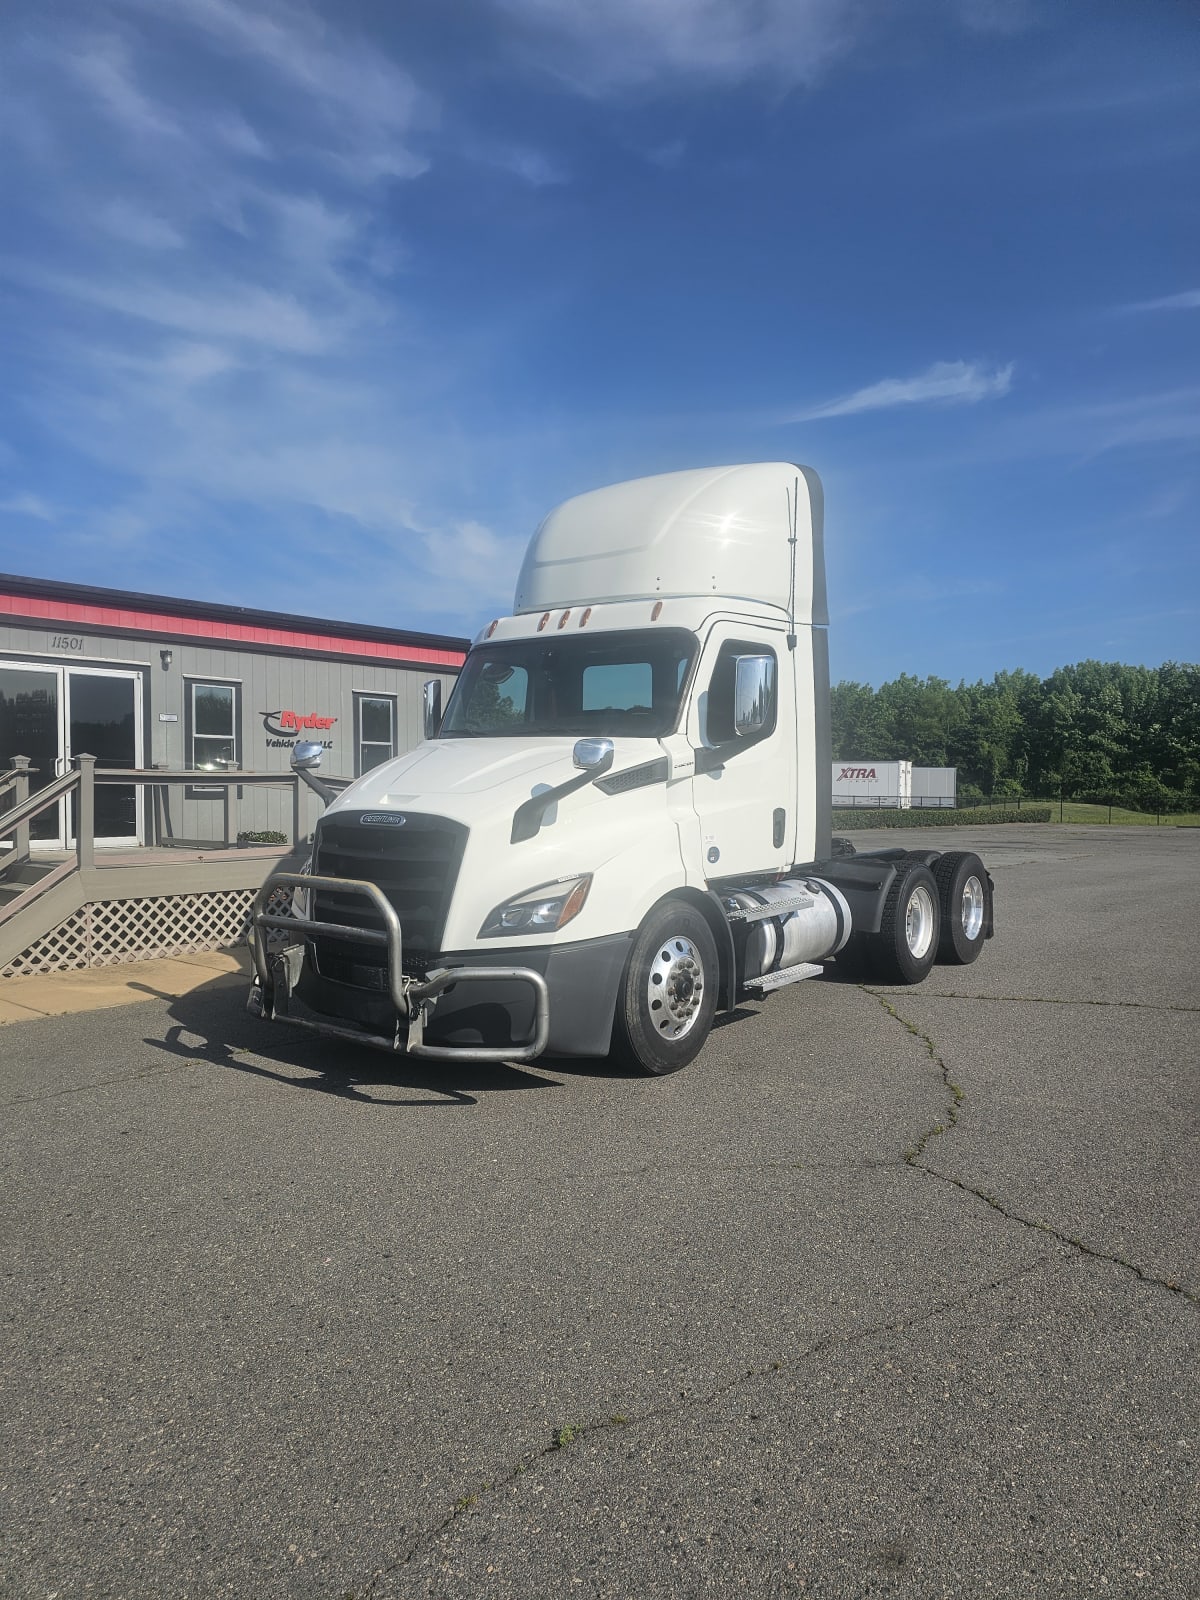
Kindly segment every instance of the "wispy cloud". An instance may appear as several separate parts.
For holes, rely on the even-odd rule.
[[[1032,0],[955,0],[954,9],[962,23],[967,27],[980,33],[1011,34],[1026,30],[1033,21]]]
[[[0,500],[0,513],[24,517],[46,522],[54,522],[56,513],[42,497],[31,493],[20,493]]]
[[[887,378],[853,392],[797,413],[786,420],[808,421],[852,415],[870,411],[922,404],[958,405],[971,404],[1005,395],[1010,391],[1015,367],[1014,362],[989,371],[981,363],[937,362],[922,373],[910,378]]]
[[[785,88],[815,83],[835,61],[875,38],[907,10],[919,13],[919,6],[878,6],[867,0],[585,0],[491,0],[494,7],[523,30],[525,54],[566,80],[577,91],[596,96],[633,89],[651,90],[680,82],[734,85],[757,80]],[[971,33],[1012,34],[1031,25],[1032,0],[949,0],[950,18]]]
[[[528,49],[585,93],[651,85],[661,79],[684,78],[728,84],[764,77],[785,84],[812,82],[830,61],[850,49],[864,31],[869,12],[858,0],[729,0],[589,0],[494,0],[497,8],[527,29]]]
[[[291,118],[292,138],[314,143],[340,165],[346,177],[362,182],[416,176],[428,169],[428,158],[412,149],[413,131],[436,121],[435,107],[409,74],[372,44],[339,28],[302,3],[283,4],[278,0],[173,0],[168,14],[174,25],[194,28],[213,50],[239,59],[302,92],[296,102],[301,115]],[[224,132],[249,153],[264,155],[267,149],[257,128],[241,113],[222,122]],[[163,16],[158,0],[118,0],[129,12]]]
[[[85,34],[63,52],[63,64],[93,96],[125,134],[134,139],[176,139],[181,131],[173,115],[142,92],[135,80],[128,49],[124,41],[115,35]]]
[[[115,199],[101,206],[95,218],[100,226],[123,242],[156,250],[181,248],[186,243],[180,230],[162,217],[125,199]]]
[[[35,284],[43,292],[70,299],[178,334],[258,345],[274,351],[310,354],[327,348],[337,335],[337,325],[321,317],[294,294],[274,291],[262,285],[213,276],[207,285],[182,290],[162,285],[146,274],[126,282],[104,277],[85,277],[59,273],[36,274],[16,264],[0,260],[0,277]]]
[[[1200,436],[1200,386],[1128,394],[1102,400],[1043,406],[1012,412],[990,422],[985,434],[964,448],[956,448],[953,458],[957,464],[978,464],[1060,457],[1078,464],[1089,463],[1110,452],[1147,451],[1177,455],[1181,446],[1191,452]],[[937,459],[944,465],[951,459],[940,446]]]
[[[0,509],[10,518],[54,522],[59,562],[116,550],[130,566],[121,579],[177,591],[239,598],[238,565],[223,555],[262,528],[276,545],[286,528],[289,560],[322,577],[312,609],[355,615],[430,615],[466,623],[479,607],[504,602],[519,560],[506,535],[474,522],[454,475],[458,459],[444,404],[454,349],[432,346],[403,299],[402,192],[430,163],[415,138],[432,139],[437,107],[380,44],[357,39],[336,14],[267,0],[176,0],[165,13],[153,0],[90,0],[85,11],[65,15],[51,47],[41,34],[0,62],[0,121],[19,134],[22,164],[0,268],[5,305],[20,308],[7,333],[21,363],[21,411],[89,486],[54,509],[24,461],[0,459]],[[495,142],[488,158],[532,186],[560,181],[555,161],[525,146]],[[329,549],[351,549],[377,573],[365,594],[351,559],[329,572]],[[43,127],[38,102],[70,110]]]
[[[569,176],[564,165],[544,151],[528,146],[507,144],[502,142],[470,147],[467,153],[478,163],[509,174],[535,189],[566,184]]]
[[[1134,395],[1109,401],[1082,404],[1034,414],[1029,420],[1031,430],[1051,440],[1074,440],[1076,448],[1092,454],[1115,449],[1186,442],[1200,438],[1200,387],[1191,387]]]
[[[1163,297],[1130,304],[1120,308],[1123,312],[1134,313],[1200,309],[1200,288]]]

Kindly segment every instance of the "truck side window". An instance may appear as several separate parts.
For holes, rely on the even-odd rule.
[[[761,641],[731,640],[722,644],[710,681],[706,698],[705,734],[709,743],[715,745],[738,744],[743,747],[762,741],[773,733],[776,723],[778,670],[775,674],[767,719],[761,731],[752,738],[738,739],[734,730],[734,688],[737,657],[745,655],[774,655]]]

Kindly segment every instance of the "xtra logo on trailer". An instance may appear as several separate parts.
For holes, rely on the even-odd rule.
[[[838,775],[838,781],[857,781],[876,780],[876,769],[872,767],[848,767],[842,767]]]
[[[312,731],[324,732],[332,728],[338,719],[334,717],[324,717],[314,713],[304,714],[289,710],[259,712],[267,735],[267,748],[290,748],[303,735]],[[318,741],[328,749],[332,749],[332,740],[325,739]]]

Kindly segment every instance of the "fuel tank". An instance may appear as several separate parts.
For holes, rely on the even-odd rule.
[[[806,877],[725,890],[721,897],[732,927],[742,982],[802,963],[820,961],[842,950],[851,932],[851,914],[846,899],[836,887],[820,878]]]

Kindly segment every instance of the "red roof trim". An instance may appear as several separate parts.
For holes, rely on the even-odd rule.
[[[463,651],[359,640],[319,633],[310,633],[152,612],[0,594],[0,614],[103,630],[190,637],[198,640],[249,646],[256,645],[356,659],[459,668],[465,659]]]

